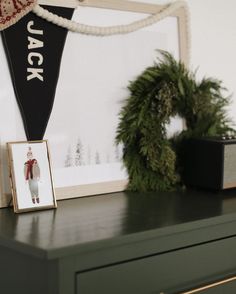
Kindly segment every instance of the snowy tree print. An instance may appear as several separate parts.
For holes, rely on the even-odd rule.
[[[115,146],[115,161],[118,162],[122,161],[123,147],[123,145],[121,144],[119,144]]]
[[[75,156],[75,166],[79,166],[83,165],[83,147],[80,139],[78,139],[76,147]]]
[[[106,163],[110,163],[110,154],[108,152],[106,155]]]
[[[71,146],[69,146],[68,149],[65,161],[65,167],[69,167],[72,166],[72,157]]]
[[[91,149],[89,145],[87,148],[87,165],[91,165]]]
[[[98,151],[96,151],[95,158],[95,164],[100,164],[101,163],[100,156]]]

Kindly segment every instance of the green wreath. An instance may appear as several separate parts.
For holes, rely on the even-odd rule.
[[[130,83],[129,87],[130,95],[120,113],[120,120],[117,131],[116,141],[123,144],[123,161],[129,175],[129,184],[128,189],[135,191],[166,191],[175,189],[182,185],[181,176],[181,171],[183,168],[180,157],[183,142],[187,138],[221,135],[233,130],[230,126],[230,121],[227,119],[225,107],[229,104],[229,97],[224,97],[222,93],[224,89],[221,85],[220,81],[210,78],[205,78],[198,82],[196,80],[195,73],[191,73],[182,62],[177,62],[169,52],[161,51],[161,58],[153,66],[148,68],[134,81]],[[167,139],[166,126],[174,115],[178,115],[185,119],[187,129],[170,139]]]

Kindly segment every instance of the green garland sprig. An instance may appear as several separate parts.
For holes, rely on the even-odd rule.
[[[196,80],[195,73],[190,72],[182,62],[177,62],[169,52],[161,51],[161,57],[152,67],[148,67],[136,80],[130,83],[129,87],[130,95],[126,101],[120,113],[120,121],[118,126],[116,139],[117,143],[123,143],[124,149],[123,160],[129,175],[129,185],[128,189],[135,191],[166,191],[175,189],[181,185],[181,176],[182,164],[179,157],[183,141],[187,138],[222,135],[234,131],[230,126],[231,121],[227,117],[225,107],[229,105],[229,97],[225,97],[222,93],[225,89],[221,86],[221,82],[215,79],[209,78],[205,78],[198,82]],[[167,137],[166,125],[170,122],[170,118],[177,115],[185,119],[187,129],[183,131],[169,140]]]

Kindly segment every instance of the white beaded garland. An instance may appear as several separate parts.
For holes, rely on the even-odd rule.
[[[168,16],[169,16],[179,8],[184,8],[186,15],[187,35],[188,57],[190,54],[190,31],[189,29],[190,25],[189,14],[189,10],[187,5],[185,1],[180,0],[174,2],[170,4],[157,14],[154,14],[145,18],[126,25],[111,26],[105,27],[91,26],[79,23],[66,19],[54,14],[43,8],[38,5],[34,6],[32,11],[37,15],[44,19],[57,25],[72,31],[83,34],[97,36],[107,36],[119,34],[127,34],[138,30],[151,25],[163,19]]]
[[[104,30],[104,27],[95,27],[87,25],[82,25],[58,16],[41,7],[37,4],[33,9],[34,13],[50,22],[52,22],[68,29],[72,29],[78,33],[94,35],[107,35],[122,34],[134,31],[139,29],[153,24],[154,23],[159,21],[169,15],[177,9],[181,7],[187,8],[185,1],[176,1],[168,6],[157,14],[152,15],[142,20],[136,21],[130,24],[124,25],[106,27],[110,30]]]

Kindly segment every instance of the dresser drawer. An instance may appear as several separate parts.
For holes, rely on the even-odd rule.
[[[76,274],[77,294],[134,294],[138,294],[181,293],[181,289],[189,289],[214,281],[232,273],[235,269],[236,253],[236,241],[234,237],[229,239],[221,240],[187,248],[135,260],[78,273]],[[204,293],[209,294],[213,293],[211,288]],[[227,294],[231,294],[229,291]]]

